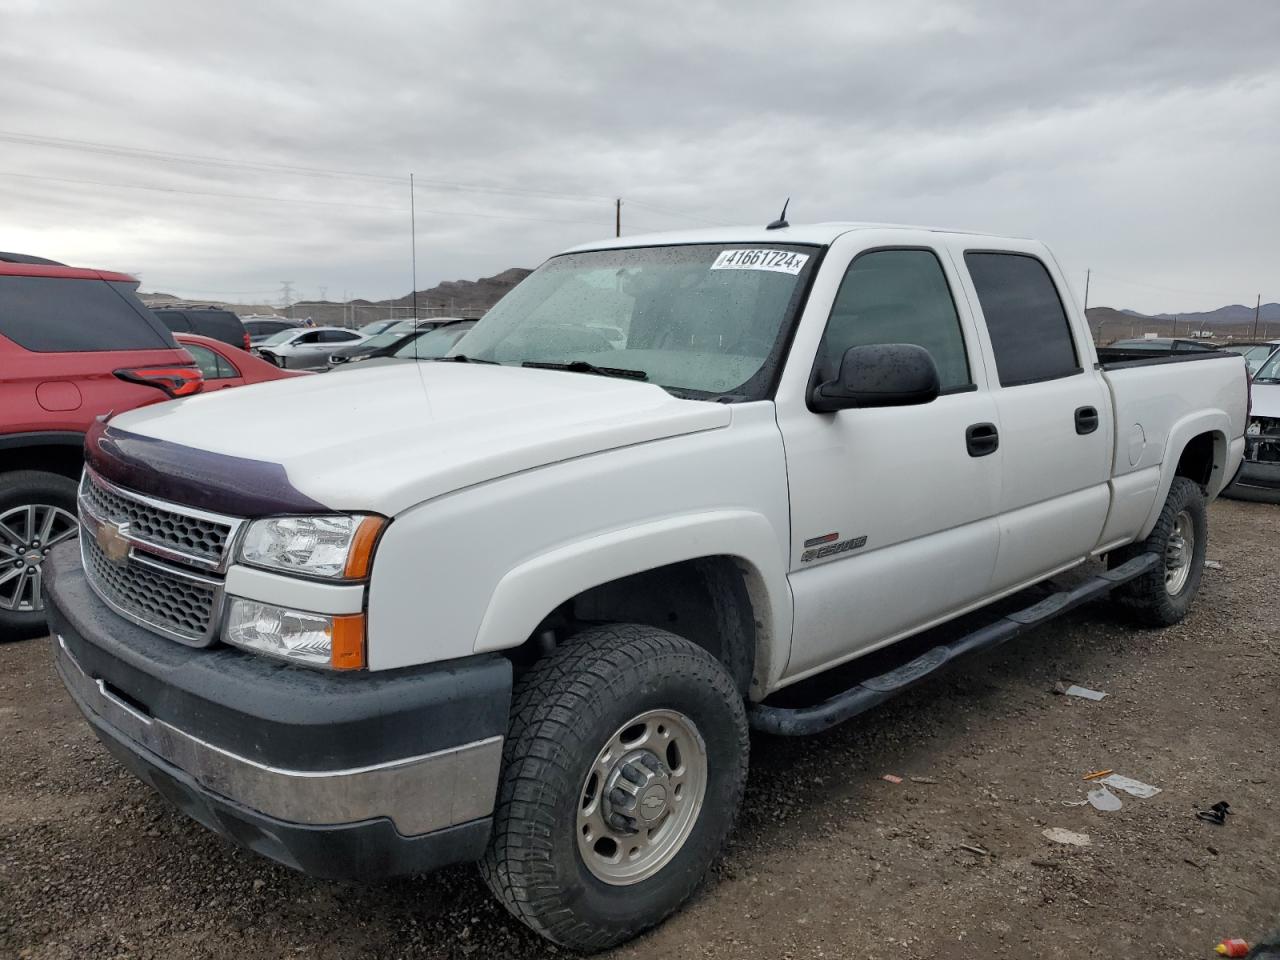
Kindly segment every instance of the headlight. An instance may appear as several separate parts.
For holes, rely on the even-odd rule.
[[[381,517],[357,515],[324,515],[270,518],[253,522],[248,527],[240,547],[240,559],[245,563],[293,574],[330,579],[358,579],[368,575],[374,544],[385,522]]]
[[[305,612],[242,598],[232,598],[223,635],[227,643],[256,652],[308,665],[339,670],[359,669],[365,666],[363,615],[330,615]]]

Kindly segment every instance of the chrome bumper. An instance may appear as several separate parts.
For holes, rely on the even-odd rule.
[[[58,634],[55,662],[59,673],[77,705],[90,721],[110,729],[144,760],[149,754],[180,770],[213,793],[267,816],[301,825],[337,825],[382,818],[390,819],[402,836],[415,836],[485,817],[492,812],[502,753],[502,738],[497,736],[432,753],[365,767],[323,771],[290,770],[268,766],[220,748],[139,710],[112,692],[107,684],[86,674]]]

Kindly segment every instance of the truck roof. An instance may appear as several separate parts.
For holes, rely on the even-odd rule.
[[[827,245],[843,234],[863,230],[895,230],[907,232],[944,234],[983,237],[998,241],[1018,240],[1025,243],[1028,238],[1003,237],[969,231],[900,224],[865,222],[823,222],[811,224],[801,224],[770,230],[763,224],[729,226],[636,235],[589,242],[571,248],[567,252],[646,246],[709,243],[793,243]]]

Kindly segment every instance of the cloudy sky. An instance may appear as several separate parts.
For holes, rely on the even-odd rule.
[[[770,220],[790,194],[792,222],[849,219],[918,223],[1037,236],[1053,246],[1078,287],[1092,267],[1091,304],[1186,311],[1280,296],[1280,5],[1273,0],[1042,3],[1023,0],[733,3],[399,2],[366,3],[152,0],[0,0],[0,248],[139,273],[145,288],[242,302],[277,296],[287,278],[303,296],[380,298],[410,289],[407,174],[417,176],[419,286],[536,264],[562,247],[613,233],[613,197],[623,197],[624,233]]]

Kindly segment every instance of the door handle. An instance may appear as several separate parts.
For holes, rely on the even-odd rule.
[[[1094,406],[1084,406],[1076,409],[1074,415],[1076,432],[1080,435],[1085,435],[1095,432],[1099,425],[1099,414]]]
[[[970,425],[966,430],[965,438],[968,454],[972,457],[980,457],[990,455],[997,450],[999,443],[998,431],[995,425],[989,422]]]

